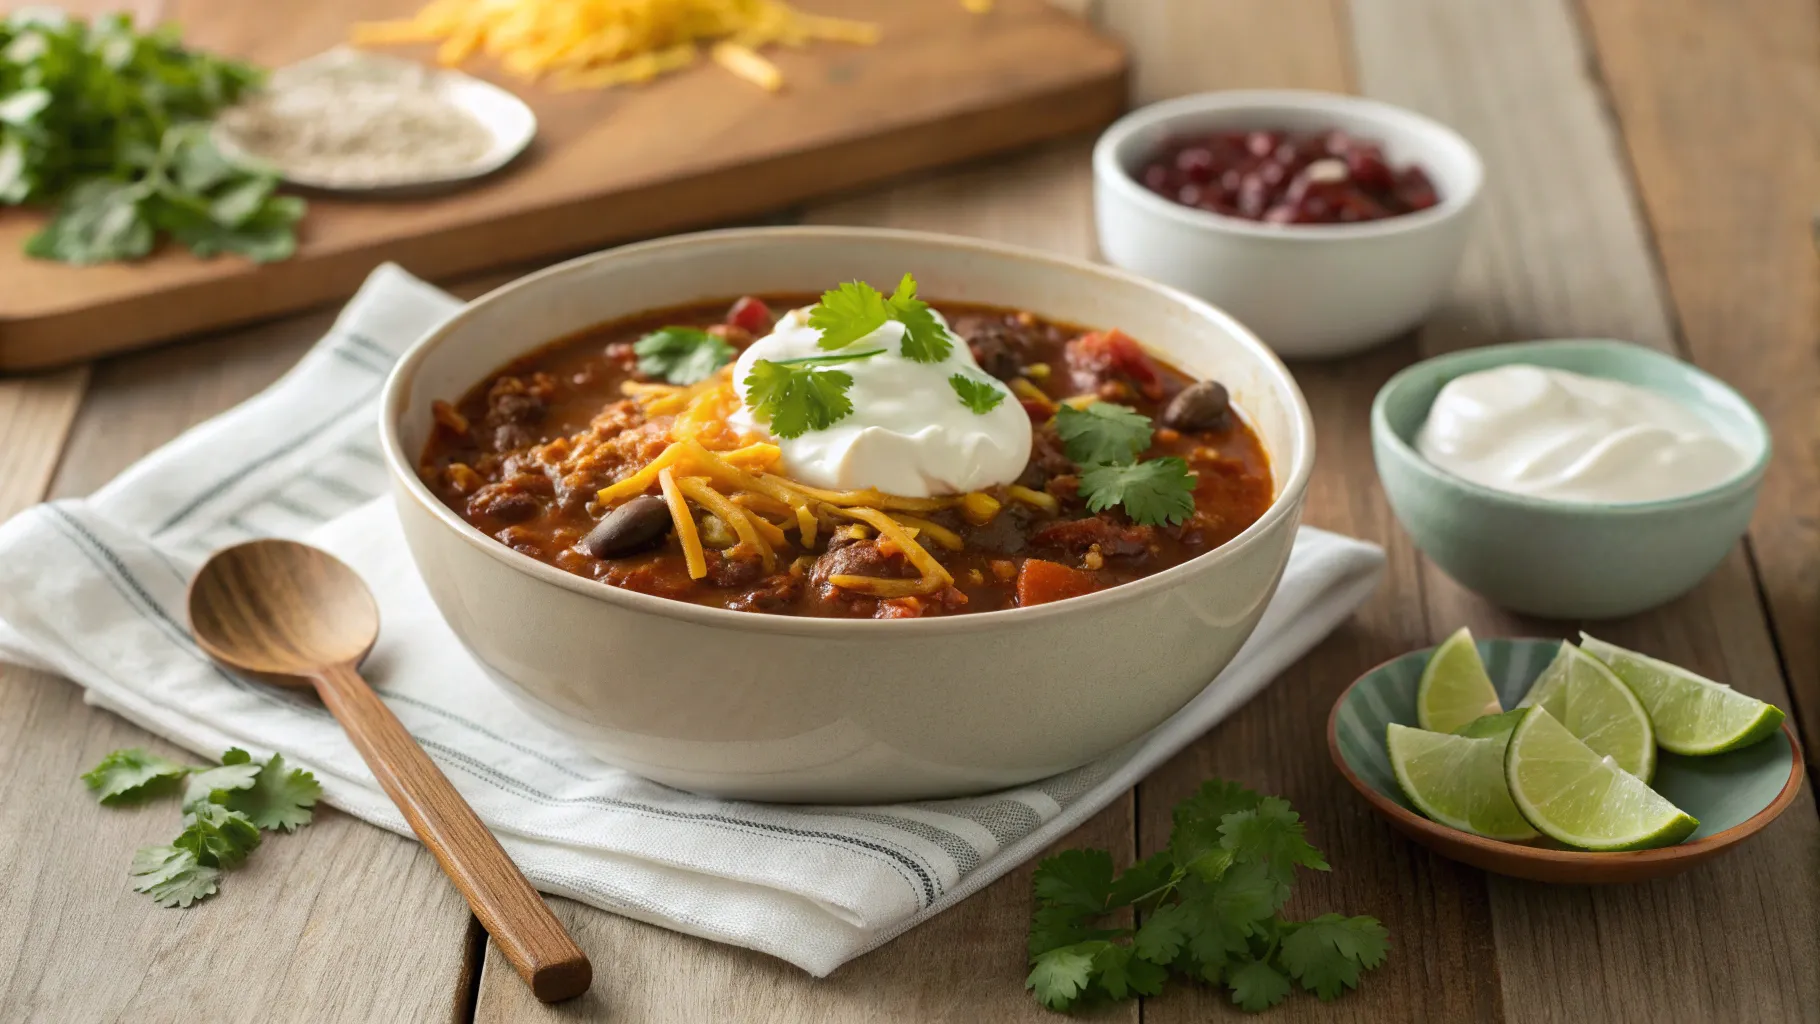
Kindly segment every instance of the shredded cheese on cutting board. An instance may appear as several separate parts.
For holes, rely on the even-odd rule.
[[[410,18],[356,25],[351,38],[358,45],[438,43],[437,61],[452,66],[478,53],[497,58],[508,72],[534,79],[547,77],[559,88],[592,88],[645,81],[695,63],[704,44],[713,62],[772,92],[782,87],[782,73],[757,50],[770,44],[797,47],[816,40],[868,45],[878,42],[880,29],[872,23],[805,13],[781,0],[434,0]]]

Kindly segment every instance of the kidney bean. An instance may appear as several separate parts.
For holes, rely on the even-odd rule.
[[[658,497],[646,495],[633,498],[612,511],[595,525],[581,542],[582,549],[597,559],[617,558],[647,550],[656,546],[671,529],[672,519],[666,502]]]
[[[1284,225],[1372,221],[1411,213],[1437,205],[1441,196],[1420,166],[1395,167],[1386,159],[1381,143],[1334,130],[1303,134],[1264,130],[1213,134],[1169,140],[1135,174],[1149,190],[1183,206]]]

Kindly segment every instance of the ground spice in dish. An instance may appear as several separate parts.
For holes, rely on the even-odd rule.
[[[288,176],[311,183],[373,187],[408,184],[460,174],[486,158],[493,145],[492,133],[474,116],[449,100],[435,82],[434,72],[405,60],[340,49],[274,73],[266,90],[252,100],[223,114],[218,122],[230,141],[250,156],[269,163]]]

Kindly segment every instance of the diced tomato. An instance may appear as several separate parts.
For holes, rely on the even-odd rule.
[[[1162,396],[1162,384],[1156,365],[1137,342],[1121,331],[1115,330],[1087,332],[1067,344],[1066,354],[1069,365],[1075,372],[1076,384],[1086,391],[1096,391],[1111,376],[1122,377],[1134,384],[1149,400],[1158,401]]]
[[[1018,400],[1031,421],[1036,424],[1046,423],[1056,412],[1055,406],[1048,403],[1025,398]]]
[[[1061,564],[1040,559],[1031,558],[1024,561],[1017,577],[1016,591],[1019,606],[1028,607],[1083,595],[1099,589],[1097,580],[1090,574]]]
[[[746,296],[737,300],[731,307],[725,320],[729,325],[743,329],[755,337],[760,337],[769,333],[774,323],[774,318],[767,305],[763,301],[751,296]]]

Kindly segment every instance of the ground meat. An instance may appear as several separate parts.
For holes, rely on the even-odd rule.
[[[804,585],[803,578],[787,573],[777,573],[763,579],[752,589],[728,602],[727,606],[733,610],[759,612],[780,612],[795,604],[800,596]]]
[[[507,453],[536,443],[541,439],[535,427],[548,414],[549,402],[559,386],[550,374],[538,372],[527,378],[512,376],[498,378],[488,391],[483,429],[477,435],[490,441],[492,452]]]
[[[1157,539],[1154,527],[1122,524],[1102,515],[1084,519],[1059,521],[1039,528],[1031,537],[1033,546],[1058,548],[1081,556],[1096,545],[1104,556],[1128,556],[1146,553]]]
[[[520,523],[539,515],[543,506],[536,492],[549,494],[549,485],[543,477],[518,476],[496,483],[485,485],[468,499],[466,506],[469,516],[485,516],[502,523]]]
[[[915,574],[905,572],[906,564],[901,555],[889,554],[880,551],[875,541],[840,538],[831,542],[828,550],[817,558],[808,575],[817,596],[826,601],[837,600],[844,593],[827,581],[834,575],[855,575],[894,578]]]
[[[1016,482],[1020,485],[1041,491],[1052,477],[1074,473],[1075,466],[1065,453],[1064,446],[1051,423],[1046,422],[1033,428],[1031,459]]]
[[[707,570],[706,581],[714,585],[725,588],[745,587],[764,576],[764,564],[757,554],[734,557],[731,552],[724,553],[708,549],[705,553]]]
[[[1054,327],[1026,315],[994,312],[963,314],[955,317],[952,323],[953,331],[967,342],[977,362],[989,374],[1001,380],[1010,380],[1022,374],[1024,366],[1035,361],[1037,346],[1051,340],[1051,334],[1059,334]]]

